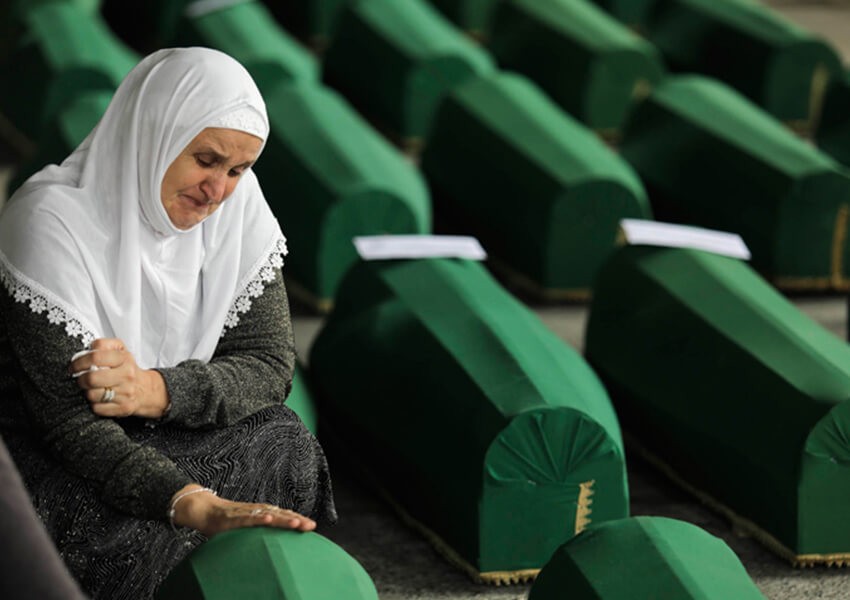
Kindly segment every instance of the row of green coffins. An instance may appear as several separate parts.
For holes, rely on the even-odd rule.
[[[829,43],[795,26],[770,8],[748,0],[669,0],[637,1],[597,0],[597,4],[611,13],[610,17],[589,2],[573,0],[430,0],[432,4],[461,29],[482,41],[503,67],[517,69],[533,78],[579,119],[598,129],[616,128],[634,92],[641,93],[662,76],[661,58],[675,72],[699,72],[725,81],[782,121],[810,126],[829,80],[840,76],[841,60]],[[456,36],[444,34],[448,29],[421,0],[405,2],[314,0],[296,8],[274,8],[276,16],[297,35],[328,51],[328,75],[360,96],[364,108],[382,118],[398,136],[421,136],[421,122],[401,119],[398,105],[381,106],[382,93],[370,98],[365,81],[374,80],[380,85],[393,85],[388,73],[403,68],[405,57],[418,52],[417,48],[447,47]],[[483,68],[482,58],[475,58],[472,43],[457,51],[467,55],[466,65],[448,60],[434,67],[443,79],[464,77],[471,64]],[[369,58],[376,50],[396,56],[392,64],[381,70]],[[642,41],[616,25],[615,17],[637,30],[652,44]],[[433,93],[434,81],[424,83],[427,94]]]
[[[545,296],[586,296],[598,266],[610,252],[618,220],[625,217],[650,217],[650,209],[641,183],[624,163],[527,80],[491,69],[475,75],[470,67],[468,78],[438,102],[422,167],[437,192],[437,211],[443,226],[475,234],[515,279]],[[660,219],[684,221],[741,233],[754,252],[754,265],[780,286],[800,288],[846,287],[847,178],[834,164],[715,79],[669,78],[634,109],[625,129],[622,152],[642,177]],[[175,43],[202,43],[223,49],[245,63],[263,88],[273,125],[267,156],[257,166],[270,202],[299,251],[290,260],[291,277],[319,307],[327,307],[341,276],[355,258],[351,236],[375,233],[423,233],[431,229],[429,193],[420,175],[334,92],[319,84],[316,61],[281,30],[260,3],[245,2],[204,13],[191,13],[177,29],[184,33]],[[43,64],[41,86],[89,69],[92,86],[56,105],[34,168],[51,155],[58,160],[81,140],[109,99],[112,85],[133,63],[126,51],[106,52],[121,46],[98,20],[72,3],[57,2],[28,11],[33,31],[24,49]],[[404,80],[423,81],[441,56],[450,33],[444,29],[432,51],[420,48],[418,69],[406,63]],[[382,0],[364,3],[391,24],[406,4],[381,13]],[[100,67],[101,56],[116,55]],[[455,37],[449,47],[463,47]]]
[[[715,77],[728,83],[777,118],[786,122],[802,122],[809,128],[817,113],[825,87],[830,79],[841,77],[841,59],[828,43],[789,22],[771,8],[750,0],[594,0],[601,6],[640,32],[658,48],[669,68],[675,72],[694,72]]]
[[[366,0],[344,8],[325,59],[325,75],[354,96],[356,103],[403,136],[426,136],[422,167],[435,192],[435,213],[439,229],[475,234],[509,275],[544,297],[586,297],[598,265],[608,256],[619,217],[655,217],[741,233],[753,251],[755,267],[782,288],[794,289],[847,288],[846,198],[847,178],[834,162],[790,132],[778,121],[717,79],[668,75],[651,94],[633,105],[625,123],[620,150],[648,187],[652,212],[643,189],[630,170],[534,86],[492,68],[471,41],[463,40],[421,2],[389,3],[384,0]],[[505,48],[529,48],[535,45],[510,28],[541,32],[568,29],[567,7],[560,5],[527,4],[518,0],[501,6]],[[411,81],[427,88],[427,99],[415,104]],[[377,67],[369,57],[380,51],[389,59]],[[397,99],[390,110],[382,105],[386,97]],[[733,15],[731,7],[717,11]],[[414,41],[432,39],[431,45]]]
[[[654,47],[611,16],[589,2],[570,0],[552,0],[545,2],[530,0],[496,0],[456,2],[452,0],[430,0],[433,4],[458,27],[479,40],[502,68],[519,72],[535,81],[557,104],[583,123],[607,137],[615,137],[630,106],[638,98],[647,93],[663,76],[665,70],[659,54]]]
[[[754,267],[782,289],[849,289],[850,247],[846,236],[850,212],[850,177],[841,165],[799,137],[735,91],[715,79],[698,76],[669,77],[633,109],[622,135],[619,154],[637,171],[649,194],[656,219],[663,221],[682,222],[740,234],[752,252]]]
[[[586,362],[494,281],[479,263],[452,259],[363,262],[347,273],[331,314],[310,351],[310,371],[322,420],[322,439],[337,444],[398,511],[448,559],[480,581],[507,583],[533,578],[547,564],[531,591],[534,599],[562,597],[566,591],[578,598],[633,598],[628,576],[611,578],[612,564],[621,572],[647,575],[640,587],[662,598],[761,597],[728,546],[694,526],[665,519],[628,519],[628,495],[623,448],[617,419],[604,388]]]
[[[496,67],[517,71],[536,81],[562,108],[596,131],[616,131],[634,97],[647,93],[662,76],[663,68],[655,49],[605,13],[583,2],[556,0],[543,3],[532,0],[515,0],[493,4],[492,27],[488,28],[487,46],[476,44],[424,0],[397,2],[390,0],[361,0],[338,8],[337,23],[324,55],[324,78],[350,96],[360,108],[400,141],[427,143],[428,133],[441,98],[466,80],[490,74]],[[457,12],[441,4],[440,8],[457,18]]]
[[[0,55],[0,81],[4,82],[3,92],[0,96],[0,108],[5,116],[26,138],[37,140],[47,123],[81,95],[95,91],[113,91],[127,73],[138,61],[139,57],[113,34],[93,10],[70,0],[66,2],[42,2],[26,10],[21,9],[14,21],[17,35],[5,44],[14,44]]]
[[[559,600],[565,597],[577,600],[632,600],[636,598],[663,598],[667,600],[694,600],[708,598],[733,598],[737,600],[760,600],[764,598],[747,575],[739,560],[724,542],[691,524],[661,517],[634,517],[596,525],[559,547],[548,561],[530,590],[529,600]],[[158,589],[155,600],[229,600],[235,598],[276,598],[282,600],[378,600],[374,584],[358,562],[341,548],[319,533],[301,533],[263,528],[251,528],[222,533],[199,547],[178,565]],[[617,577],[612,577],[612,567],[616,568]]]
[[[850,361],[850,347],[805,316],[743,261],[695,250],[634,246],[619,251],[599,273],[586,332],[585,354],[609,390],[623,429],[653,462],[781,555],[798,564],[846,564],[850,559]]]
[[[250,2],[185,18],[184,37],[174,43],[197,43],[222,49],[244,63],[256,80],[266,100],[272,131],[263,159],[256,165],[268,202],[283,225],[294,251],[287,265],[291,282],[321,309],[328,303],[342,274],[355,259],[352,236],[379,233],[425,233],[431,229],[430,200],[423,178],[396,150],[359,117],[337,93],[319,83],[315,60],[276,25],[261,4]],[[14,186],[45,163],[60,161],[78,145],[98,121],[119,81],[139,60],[119,42],[99,17],[71,2],[53,2],[26,12],[29,35],[21,37],[20,47],[7,66],[11,69],[25,59],[33,66],[22,86],[9,86],[17,94],[2,94],[7,103],[2,109],[29,135],[41,131],[37,157],[18,173]],[[31,99],[48,97],[44,106]]]
[[[504,257],[503,265],[534,289],[555,295],[586,295],[596,268],[612,248],[616,224],[620,218],[650,216],[642,187],[626,165],[529,82],[487,68],[481,79],[469,82],[468,89],[442,104],[462,105],[488,94],[494,98],[479,110],[484,115],[456,116],[448,107],[435,128],[435,149],[428,155],[427,170],[452,199],[441,204],[446,215],[467,215],[484,242]],[[327,308],[340,277],[354,259],[351,236],[378,233],[423,233],[431,230],[429,193],[420,175],[332,90],[318,83],[316,61],[283,32],[259,2],[244,2],[203,12],[191,11],[176,29],[181,32],[172,44],[200,44],[216,47],[236,57],[253,73],[265,96],[272,124],[272,136],[257,167],[268,199],[296,250],[289,263],[290,280],[319,308]],[[49,142],[41,147],[57,161],[81,140],[110,98],[111,90],[99,89],[67,103],[49,125]],[[444,30],[435,45],[421,48],[413,81],[423,81],[440,58],[444,43],[454,50],[467,42],[455,32]],[[468,173],[459,167],[465,159],[451,143],[452,127],[479,127],[478,146],[469,147]],[[59,18],[74,8],[60,4],[31,13],[50,16],[53,28],[76,27],[76,22],[92,16],[79,10],[74,19]],[[510,153],[521,168],[505,169],[489,140],[497,136],[500,151]],[[102,47],[109,32],[101,25],[96,32],[90,25],[86,35]],[[490,211],[486,207],[491,189],[503,200]],[[489,177],[491,170],[503,170],[501,190]],[[405,6],[391,2],[384,18]],[[481,64],[489,64],[485,54],[478,54]],[[33,168],[48,160],[41,155]],[[382,2],[366,4],[384,9]]]

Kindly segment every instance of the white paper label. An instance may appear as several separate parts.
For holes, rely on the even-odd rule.
[[[413,235],[379,235],[377,236],[358,236],[353,239],[356,249],[363,260],[407,259],[420,258],[458,258],[483,261],[488,256],[476,238],[467,236]]]
[[[620,224],[628,243],[632,245],[647,245],[686,248],[692,248],[741,259],[749,260],[751,256],[750,252],[740,235],[696,227],[647,220],[623,219]]]

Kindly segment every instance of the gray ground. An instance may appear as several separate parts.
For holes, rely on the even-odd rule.
[[[335,476],[335,486],[341,519],[339,524],[322,532],[357,558],[375,582],[382,600],[408,600],[525,599],[530,585],[495,587],[476,584],[441,558],[422,537],[402,523],[387,505],[345,468],[341,461],[333,461],[331,466]],[[747,570],[766,597],[772,600],[799,599],[850,599],[850,570],[828,568],[794,569],[749,538],[736,535],[728,522],[658,474],[633,454],[628,454],[632,513],[636,515],[661,515],[693,522],[725,540],[739,556]],[[850,52],[850,0],[798,1],[770,0],[770,4],[804,27],[822,34],[848,59]],[[569,344],[581,351],[587,308],[580,304],[553,306],[531,306],[541,319]],[[791,298],[798,307],[839,337],[845,338],[847,314],[845,297],[825,295]],[[296,339],[300,355],[306,357],[311,343],[323,320],[296,306],[294,315]],[[10,171],[7,157],[0,156],[0,207]]]

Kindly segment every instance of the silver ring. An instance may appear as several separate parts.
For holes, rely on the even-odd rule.
[[[104,388],[104,393],[100,400],[100,403],[109,403],[113,402],[115,395],[115,391],[109,387]]]
[[[255,508],[250,512],[251,516],[256,516],[264,513],[264,510],[260,508]]]

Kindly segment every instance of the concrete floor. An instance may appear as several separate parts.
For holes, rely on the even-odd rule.
[[[340,458],[332,455],[330,459],[341,520],[338,525],[324,529],[322,533],[342,546],[360,562],[375,582],[382,600],[414,600],[525,599],[530,585],[493,587],[476,584],[449,564],[417,533],[403,524],[387,505],[357,479]],[[850,571],[831,568],[793,569],[750,538],[737,536],[727,521],[672,484],[630,452],[628,458],[632,513],[636,515],[663,515],[692,522],[725,540],[739,556],[748,572],[767,598],[772,600],[801,599],[850,599]],[[850,57],[850,0],[797,2],[772,0],[768,3],[805,28],[822,33],[845,57]],[[573,347],[581,352],[587,312],[585,304],[532,306],[542,321]],[[799,308],[837,336],[845,338],[847,315],[845,298],[827,295],[792,298]],[[296,305],[294,309],[294,325],[299,355],[306,360],[310,345],[324,320]],[[11,171],[7,160],[0,156],[0,208]]]

